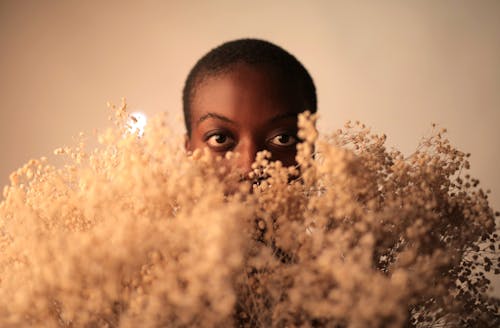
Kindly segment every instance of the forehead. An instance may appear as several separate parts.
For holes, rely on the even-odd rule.
[[[284,80],[276,71],[269,67],[244,64],[237,64],[224,72],[206,76],[198,83],[191,102],[191,108],[192,124],[196,124],[197,118],[209,112],[215,112],[224,115],[231,115],[243,119],[256,116],[272,116],[290,112],[296,113],[300,112],[302,107],[300,93],[293,89],[294,82]]]

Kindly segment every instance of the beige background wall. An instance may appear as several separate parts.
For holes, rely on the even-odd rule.
[[[6,184],[8,173],[29,159],[47,154],[57,147],[69,143],[79,131],[89,131],[106,126],[106,100],[118,103],[121,96],[126,96],[132,110],[141,110],[149,115],[163,111],[178,114],[181,110],[180,94],[184,79],[193,63],[209,49],[226,40],[243,37],[261,37],[281,45],[296,55],[312,73],[318,88],[322,130],[339,127],[348,119],[361,119],[376,131],[387,133],[390,143],[408,153],[415,148],[421,136],[430,132],[430,123],[435,122],[449,129],[452,142],[472,155],[472,173],[480,178],[485,188],[492,188],[492,204],[500,210],[500,149],[500,1],[234,1],[82,1],[0,0],[0,185]]]

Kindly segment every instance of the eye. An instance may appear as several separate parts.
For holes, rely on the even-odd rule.
[[[287,147],[292,146],[296,144],[298,140],[295,136],[287,134],[279,134],[272,138],[271,138],[269,142],[274,146],[283,147]]]
[[[206,140],[207,145],[211,148],[218,150],[222,150],[229,149],[234,143],[234,139],[231,137],[227,135],[219,133],[215,133],[215,134],[210,135]]]

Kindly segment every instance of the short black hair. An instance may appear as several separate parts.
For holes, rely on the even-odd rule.
[[[312,112],[316,112],[317,106],[317,101],[315,85],[310,75],[303,65],[291,54],[282,48],[268,41],[257,39],[239,39],[224,43],[210,51],[201,58],[198,61],[188,74],[183,91],[183,106],[184,118],[188,136],[191,136],[191,103],[197,87],[205,78],[228,72],[237,64],[242,63],[259,66],[269,67],[277,72],[283,79],[287,83],[295,83],[304,101],[304,106],[303,110],[308,110]]]

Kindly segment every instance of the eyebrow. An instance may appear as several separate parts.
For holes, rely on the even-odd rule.
[[[211,112],[210,112],[198,118],[197,125],[210,118],[220,120],[232,124],[236,125],[237,123],[225,116]],[[293,112],[282,114],[275,116],[269,120],[269,123],[275,123],[278,121],[290,118],[296,118],[298,114]]]
[[[298,114],[299,113],[292,112],[288,112],[290,113],[281,114],[274,117],[268,122],[273,123],[274,123],[278,121],[290,118],[297,118]]]
[[[233,124],[237,124],[234,121],[222,115],[211,112],[200,117],[198,121],[197,120],[197,125],[198,125],[202,122],[210,118],[215,119],[216,119]]]

